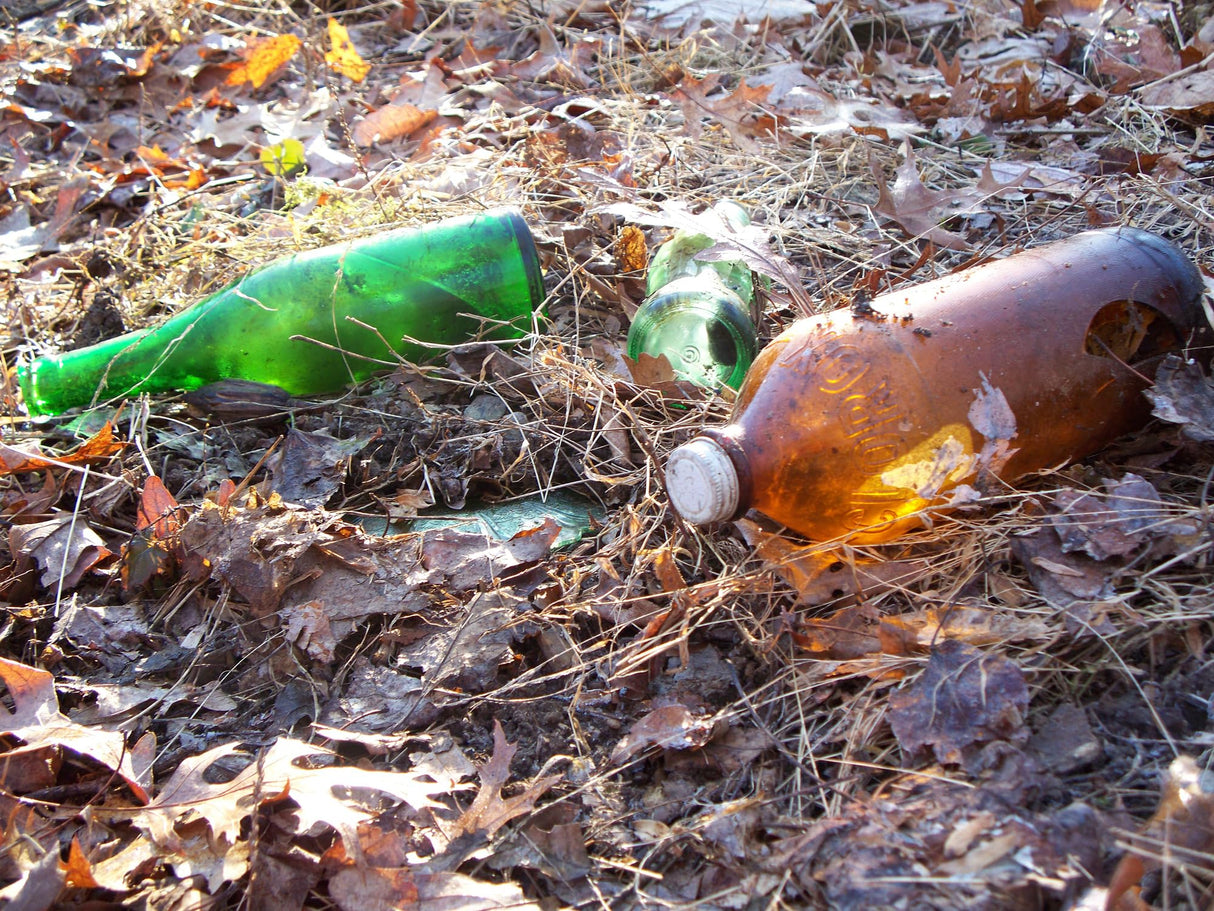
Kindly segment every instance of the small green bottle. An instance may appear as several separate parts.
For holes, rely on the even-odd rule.
[[[748,311],[755,292],[750,268],[741,260],[700,261],[695,256],[716,243],[709,235],[680,229],[656,252],[648,272],[647,295],[632,322],[627,341],[628,356],[636,360],[641,353],[668,357],[676,377],[714,389],[726,385],[738,389],[757,353],[757,331]],[[750,224],[748,213],[738,204],[725,200],[714,205],[711,211],[736,232]]]
[[[396,229],[370,237],[299,253],[272,262],[155,327],[64,354],[40,358],[18,370],[24,401],[30,415],[50,414],[138,393],[194,389],[221,379],[242,379],[274,384],[295,395],[334,391],[388,368],[400,357],[413,361],[432,359],[445,348],[477,339],[504,340],[525,336],[545,293],[535,243],[521,215],[513,210],[493,210],[417,228]]]

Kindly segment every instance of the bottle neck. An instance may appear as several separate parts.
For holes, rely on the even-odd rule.
[[[706,428],[700,432],[700,436],[706,437],[719,445],[727,454],[735,470],[738,483],[737,506],[730,520],[740,518],[750,509],[753,502],[753,484],[749,459],[742,442],[742,430],[734,425],[716,428]]]

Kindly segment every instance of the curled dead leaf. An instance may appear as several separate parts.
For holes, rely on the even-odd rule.
[[[113,425],[108,420],[98,432],[72,452],[62,455],[50,455],[43,453],[36,448],[20,449],[0,442],[0,475],[41,470],[58,466],[84,465],[106,460],[124,449],[127,444],[115,438]]]
[[[1202,442],[1214,441],[1214,382],[1205,375],[1199,363],[1194,360],[1185,360],[1175,355],[1167,355],[1156,372],[1155,385],[1144,393],[1154,402],[1153,414],[1163,420],[1182,426],[1182,433],[1188,438]]]
[[[82,517],[71,514],[62,514],[44,522],[11,526],[9,534],[10,548],[14,554],[35,561],[41,569],[40,583],[48,590],[70,590],[76,587],[87,572],[113,556],[103,540]]]
[[[132,747],[128,747],[124,734],[87,727],[74,723],[60,711],[53,675],[48,672],[0,657],[0,677],[14,706],[12,711],[0,705],[0,736],[20,741],[23,745],[8,749],[3,755],[3,767],[23,754],[41,752],[51,749],[65,748],[79,755],[88,757],[116,773],[127,785],[138,801],[146,801],[151,784],[151,762],[155,752],[155,736],[148,733]],[[0,784],[11,787],[0,769]]]
[[[390,104],[382,107],[363,118],[353,129],[352,136],[355,142],[362,147],[369,147],[378,143],[385,143],[408,136],[435,119],[437,112],[433,110],[423,110],[411,104]]]
[[[685,705],[673,704],[656,708],[637,721],[618,743],[612,752],[610,761],[614,765],[622,764],[641,752],[654,747],[681,750],[701,748],[709,741],[716,727],[712,719],[694,715]]]

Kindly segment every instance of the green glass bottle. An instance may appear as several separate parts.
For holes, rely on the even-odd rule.
[[[695,256],[716,243],[709,235],[680,229],[657,251],[647,273],[647,295],[632,322],[627,341],[628,356],[636,360],[641,353],[667,356],[676,376],[713,389],[726,385],[739,388],[757,352],[757,333],[749,311],[755,292],[750,268],[741,260],[701,261]],[[711,212],[736,232],[751,223],[747,212],[738,204],[726,200],[714,205]]]
[[[294,395],[334,391],[390,367],[400,357],[417,362],[434,358],[446,347],[477,339],[508,340],[526,335],[545,293],[534,240],[519,212],[494,210],[414,228],[396,229],[364,239],[324,247],[275,260],[156,327],[59,355],[38,359],[18,370],[24,401],[31,415],[56,413],[138,393],[194,389],[221,379],[244,379],[277,385]]]

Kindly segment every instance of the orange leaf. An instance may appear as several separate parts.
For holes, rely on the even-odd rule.
[[[620,270],[626,272],[639,272],[645,270],[647,263],[647,254],[645,236],[642,230],[634,225],[626,225],[621,229],[617,244],[616,257]]]
[[[92,437],[71,453],[60,456],[51,456],[35,451],[27,451],[0,443],[0,475],[20,472],[33,471],[55,466],[83,464],[106,459],[123,449],[126,443],[114,439],[113,426],[109,421]]]
[[[76,888],[95,888],[99,885],[92,874],[91,866],[81,848],[77,837],[73,837],[69,847],[69,854],[66,862],[60,860],[60,867],[65,875],[65,885]]]
[[[240,85],[246,82],[251,82],[254,88],[260,88],[276,70],[290,60],[300,46],[301,40],[294,35],[284,34],[260,41],[254,44],[246,61],[229,75],[226,81],[227,85]]]
[[[325,56],[326,63],[337,73],[348,77],[356,82],[361,82],[370,70],[370,66],[358,53],[350,39],[347,29],[333,18],[328,19],[328,28],[332,49]]]
[[[142,530],[153,526],[157,537],[166,538],[180,531],[181,523],[178,515],[179,505],[158,476],[150,475],[145,483],[137,513],[137,529]]]
[[[407,136],[428,123],[436,117],[437,112],[432,110],[424,111],[410,104],[389,104],[369,114],[354,127],[353,138],[359,146],[369,146],[377,142],[387,142],[400,137]]]

